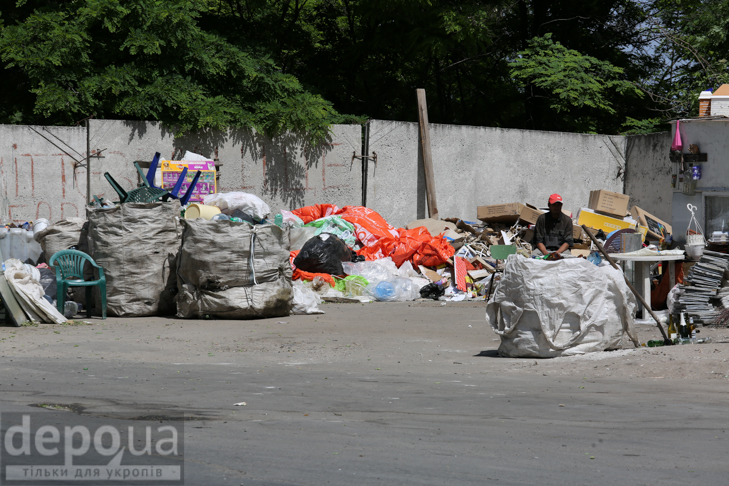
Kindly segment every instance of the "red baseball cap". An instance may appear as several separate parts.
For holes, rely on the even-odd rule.
[[[562,197],[558,194],[551,194],[549,198],[549,204],[560,203],[562,203]]]

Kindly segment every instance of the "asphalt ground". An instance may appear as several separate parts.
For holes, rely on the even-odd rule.
[[[727,484],[727,376],[729,372],[729,329],[702,329],[714,342],[704,345],[636,349],[626,340],[625,350],[546,360],[500,358],[497,354],[498,338],[484,323],[484,303],[412,303],[330,304],[322,307],[327,314],[247,321],[197,321],[168,318],[79,319],[75,324],[0,328],[0,413],[33,411],[42,420],[45,413],[59,423],[122,424],[127,416],[154,422],[184,415],[184,483],[191,485],[225,484],[240,485],[500,484],[583,485]],[[656,338],[657,331],[649,326],[639,326],[641,340]]]

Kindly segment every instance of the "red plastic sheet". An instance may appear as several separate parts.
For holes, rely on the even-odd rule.
[[[380,215],[374,210],[360,206],[346,206],[340,209],[336,205],[326,204],[319,204],[298,209],[291,211],[303,220],[305,224],[329,215],[337,215],[355,226],[356,236],[364,247],[357,253],[369,260],[374,260],[390,256],[398,267],[408,260],[414,265],[437,266],[447,261],[454,253],[453,247],[442,237],[432,237],[426,228],[420,227],[408,230],[394,228]]]
[[[293,270],[292,280],[303,280],[310,281],[318,276],[322,278],[329,283],[331,287],[335,287],[335,281],[331,274],[315,273],[307,272],[297,268],[293,263],[300,250],[290,251],[290,264]]]

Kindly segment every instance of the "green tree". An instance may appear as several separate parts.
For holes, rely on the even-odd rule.
[[[721,84],[729,83],[729,67],[727,61],[729,57],[729,0],[656,0],[645,6],[651,20],[645,31],[645,36],[651,39],[658,64],[642,86],[656,104],[656,109],[664,118],[693,117],[698,115],[698,97],[701,91],[717,89]]]
[[[598,117],[604,114],[614,115],[616,111],[607,95],[611,92],[621,94],[631,92],[639,95],[643,94],[630,82],[622,78],[624,70],[609,63],[567,48],[552,40],[552,33],[529,40],[527,49],[518,53],[518,57],[510,63],[510,73],[521,88],[527,91],[529,97],[537,98],[542,97],[553,112],[573,121],[573,131],[594,132],[598,126]]]
[[[90,115],[102,118],[122,118],[159,120],[181,132],[202,128],[251,127],[268,134],[276,134],[286,130],[305,131],[318,138],[324,137],[330,124],[347,120],[320,96],[304,89],[294,75],[282,72],[272,58],[264,53],[253,54],[229,42],[224,37],[200,27],[199,20],[210,8],[205,3],[188,0],[76,0],[68,2],[38,4],[30,11],[16,13],[16,23],[4,25],[0,39],[0,55],[7,64],[5,69],[24,79],[24,85],[33,96],[32,107],[25,106],[12,113],[7,109],[4,121],[30,123],[69,123]]]

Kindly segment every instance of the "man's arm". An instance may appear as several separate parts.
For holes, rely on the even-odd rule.
[[[560,254],[562,253],[570,247],[569,243],[566,242],[562,244],[558,250],[556,250],[556,253]],[[545,245],[541,245],[542,247]]]
[[[541,243],[537,243],[537,249],[542,252],[543,255],[546,255],[550,253],[549,250],[547,250],[544,244],[540,242]],[[562,251],[564,251],[563,249]]]

